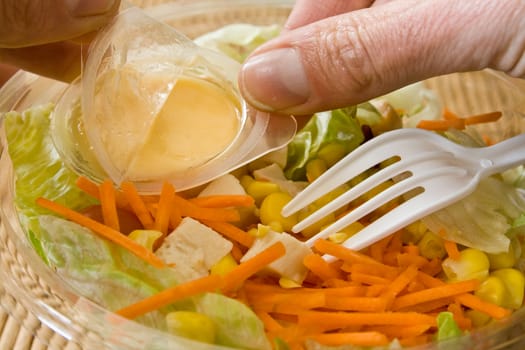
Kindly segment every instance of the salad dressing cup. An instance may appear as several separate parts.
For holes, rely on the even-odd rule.
[[[71,286],[44,263],[29,241],[27,233],[20,224],[14,202],[14,177],[8,153],[3,150],[0,165],[0,275],[5,292],[0,299],[1,306],[10,313],[11,317],[23,323],[28,333],[35,334],[41,342],[53,349],[54,333],[37,322],[24,322],[28,312],[38,318],[43,324],[64,337],[57,348],[78,349],[167,349],[224,350],[229,348],[199,343],[145,327],[137,323],[123,319],[75,293]],[[508,80],[490,72],[478,72],[453,75],[432,79],[425,83],[440,95],[450,108],[463,115],[481,113],[493,110],[502,110],[505,115],[501,122],[486,128],[486,133],[495,140],[508,137],[523,131],[524,91]],[[157,5],[147,9],[147,13],[174,26],[193,38],[230,23],[283,24],[294,1],[278,0],[196,0],[180,5],[160,0],[146,0],[147,5]],[[30,107],[63,100],[69,102],[57,105],[55,128],[78,128],[79,138],[62,138],[61,142],[74,142],[66,146],[83,153],[76,161],[90,165],[87,169],[94,170],[91,162],[99,160],[93,156],[79,113],[58,122],[59,106],[64,112],[80,108],[80,83],[70,86],[20,71],[0,91],[0,113],[11,110],[22,111]],[[420,346],[411,350],[473,349],[480,350],[520,350],[525,348],[525,309],[521,308],[505,321],[492,324],[471,334],[454,340]],[[279,126],[269,122],[266,129],[268,134],[281,131]],[[275,146],[271,138],[264,138],[260,146],[267,149]],[[245,159],[256,152],[257,145],[245,154]],[[81,166],[71,161],[72,167]],[[104,169],[99,164],[102,177]],[[67,131],[66,136],[73,135]]]
[[[203,184],[275,149],[285,146],[295,134],[296,124],[292,116],[273,116],[250,109],[241,97],[237,85],[237,75],[241,64],[220,52],[201,47],[173,28],[146,15],[142,10],[133,7],[124,10],[100,33],[91,45],[81,78],[71,85],[58,102],[53,118],[53,136],[56,147],[68,164],[80,174],[97,181],[110,177],[117,186],[126,181],[133,182],[141,193],[159,193],[164,182],[169,181],[180,191]]]

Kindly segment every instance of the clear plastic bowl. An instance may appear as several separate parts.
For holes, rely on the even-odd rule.
[[[82,348],[91,349],[227,349],[223,347],[198,343],[151,329],[121,318],[78,295],[37,256],[19,223],[13,202],[14,181],[8,153],[3,150],[0,161],[0,218],[0,278],[7,293],[16,297],[17,302],[48,326]],[[525,90],[500,74],[489,71],[482,72],[454,74],[429,80],[426,84],[439,94],[449,108],[462,115],[474,114],[499,110],[505,115],[497,125],[479,126],[494,139],[507,138],[524,130]],[[196,0],[188,4],[163,3],[147,8],[150,14],[176,27],[191,38],[231,23],[283,24],[294,1],[280,0],[224,0],[202,1]],[[493,324],[454,341],[416,347],[420,350],[443,349],[467,349],[488,350],[525,348],[525,307],[504,321]],[[0,114],[10,110],[21,111],[31,106],[55,101],[66,88],[65,84],[19,71],[0,91]],[[6,301],[2,306],[16,318],[18,305]]]

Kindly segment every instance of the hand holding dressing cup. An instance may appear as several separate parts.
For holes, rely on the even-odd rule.
[[[130,8],[121,12],[108,27],[101,31],[91,46],[82,76],[68,88],[58,103],[53,116],[53,138],[59,152],[64,159],[75,171],[96,181],[108,178],[118,185],[125,181],[132,181],[142,193],[158,193],[165,181],[171,182],[179,191],[206,183],[271,151],[285,146],[295,134],[296,122],[292,116],[274,116],[250,109],[241,98],[237,84],[237,76],[240,66],[238,62],[220,53],[199,47],[174,29],[149,17],[137,8]]]

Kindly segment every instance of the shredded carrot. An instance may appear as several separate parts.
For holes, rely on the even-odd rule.
[[[218,275],[213,274],[175,286],[160,292],[150,297],[116,311],[116,313],[129,319],[134,319],[140,316],[186,298],[198,295],[207,292],[212,292],[220,290],[224,282],[222,277]]]
[[[201,207],[184,198],[177,194],[175,194],[174,199],[174,205],[179,206],[180,214],[183,216],[191,217],[198,220],[223,221],[231,222],[235,222],[240,220],[240,215],[236,209],[228,208],[209,208]]]
[[[385,345],[389,343],[388,338],[383,334],[379,332],[373,331],[366,331],[362,332],[354,332],[328,333],[315,335],[311,335],[310,338],[322,344],[330,346],[352,345],[368,347]]]
[[[479,280],[474,279],[472,280],[462,281],[443,285],[412,293],[406,294],[397,298],[394,302],[392,306],[394,310],[403,308],[425,302],[433,300],[462,294],[468,292],[474,291],[479,285]]]
[[[319,277],[323,280],[327,280],[335,278],[341,278],[343,277],[340,271],[334,267],[325,260],[318,254],[311,254],[306,256],[303,260],[303,264],[314,274]]]
[[[153,219],[150,213],[147,208],[143,199],[139,194],[133,183],[129,182],[122,182],[121,187],[123,193],[134,213],[137,217],[143,226],[143,227],[148,229],[153,228]]]
[[[94,198],[99,199],[100,199],[99,191],[99,187],[98,185],[87,178],[83,176],[81,176],[77,178],[76,182],[76,186],[80,189]]]
[[[154,228],[162,233],[164,238],[168,234],[168,230],[173,203],[175,195],[175,189],[171,183],[165,182],[162,187],[157,210],[154,223]]]
[[[461,130],[465,128],[465,124],[464,120],[460,118],[461,119],[449,119],[445,120],[441,119],[431,120],[420,120],[416,127],[427,130],[436,131],[446,131],[452,128],[456,129]]]
[[[418,268],[414,265],[410,265],[401,273],[387,286],[382,294],[383,298],[387,301],[388,308],[394,300],[407,286],[411,282],[415,279],[418,273]]]
[[[487,302],[472,294],[461,294],[463,295],[456,296],[456,300],[461,304],[470,308],[487,314],[495,319],[503,319],[511,314],[511,310],[503,308],[495,304]]]
[[[253,206],[255,202],[253,197],[248,195],[214,195],[210,196],[197,197],[190,199],[191,202],[199,206],[209,208],[216,208],[239,207],[249,207]]]
[[[327,298],[325,304],[325,308],[329,309],[345,311],[374,312],[381,312],[386,310],[388,302],[387,298],[379,297],[335,297]]]
[[[363,325],[412,325],[417,324],[435,326],[436,322],[435,317],[421,313],[409,312],[380,312],[376,313],[360,312],[339,312],[317,311],[308,311],[298,315],[298,323],[305,326],[316,325],[320,325],[326,330],[333,330],[348,326]]]
[[[459,260],[460,258],[460,254],[457,243],[453,241],[445,239],[444,242],[444,247],[447,254],[452,260]]]
[[[285,255],[286,251],[284,244],[280,242],[276,242],[256,255],[238,265],[224,276],[225,282],[224,291],[232,291],[240,287],[241,284],[248,278],[266,267],[274,261]]]
[[[498,120],[502,117],[502,113],[499,111],[494,111],[496,112],[492,112],[475,115],[467,117],[466,117],[464,121],[465,125],[469,125],[494,122]]]
[[[400,326],[398,325],[394,326],[386,325],[367,326],[365,330],[372,331],[377,331],[393,338],[410,338],[422,335],[424,333],[430,329],[430,325],[425,324],[421,325],[414,325]]]
[[[266,330],[270,332],[274,332],[283,329],[283,326],[267,312],[258,310],[260,311],[256,311],[256,314],[261,321],[262,321],[264,325]]]
[[[456,120],[461,118],[456,114],[447,108],[444,108],[443,113],[443,119],[448,120]]]
[[[164,267],[165,265],[161,259],[159,258],[152,252],[143,246],[137,243],[123,234],[107,226],[62,205],[52,201],[42,198],[38,198],[36,201],[38,205],[54,212],[62,216],[71,221],[90,229],[101,236],[121,246],[153,266],[160,268]]]
[[[201,222],[209,227],[225,236],[231,240],[237,242],[243,246],[248,248],[252,246],[253,242],[255,241],[255,237],[234,225],[227,222],[205,220],[201,220]]]
[[[120,231],[119,217],[117,212],[115,190],[113,184],[110,180],[104,180],[99,187],[99,194],[103,220],[105,225],[117,231]]]

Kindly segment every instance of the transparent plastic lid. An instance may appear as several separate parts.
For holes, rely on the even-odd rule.
[[[100,33],[91,47],[81,78],[64,93],[57,106],[54,118],[54,138],[57,147],[66,161],[78,172],[98,181],[109,176],[117,185],[125,181],[134,182],[140,191],[146,193],[158,192],[165,181],[170,181],[179,191],[203,184],[273,150],[284,147],[296,132],[296,122],[292,116],[274,116],[250,109],[241,98],[237,84],[237,76],[240,66],[238,62],[220,53],[200,47],[171,27],[149,17],[137,8],[130,8],[121,12],[111,24]]]

